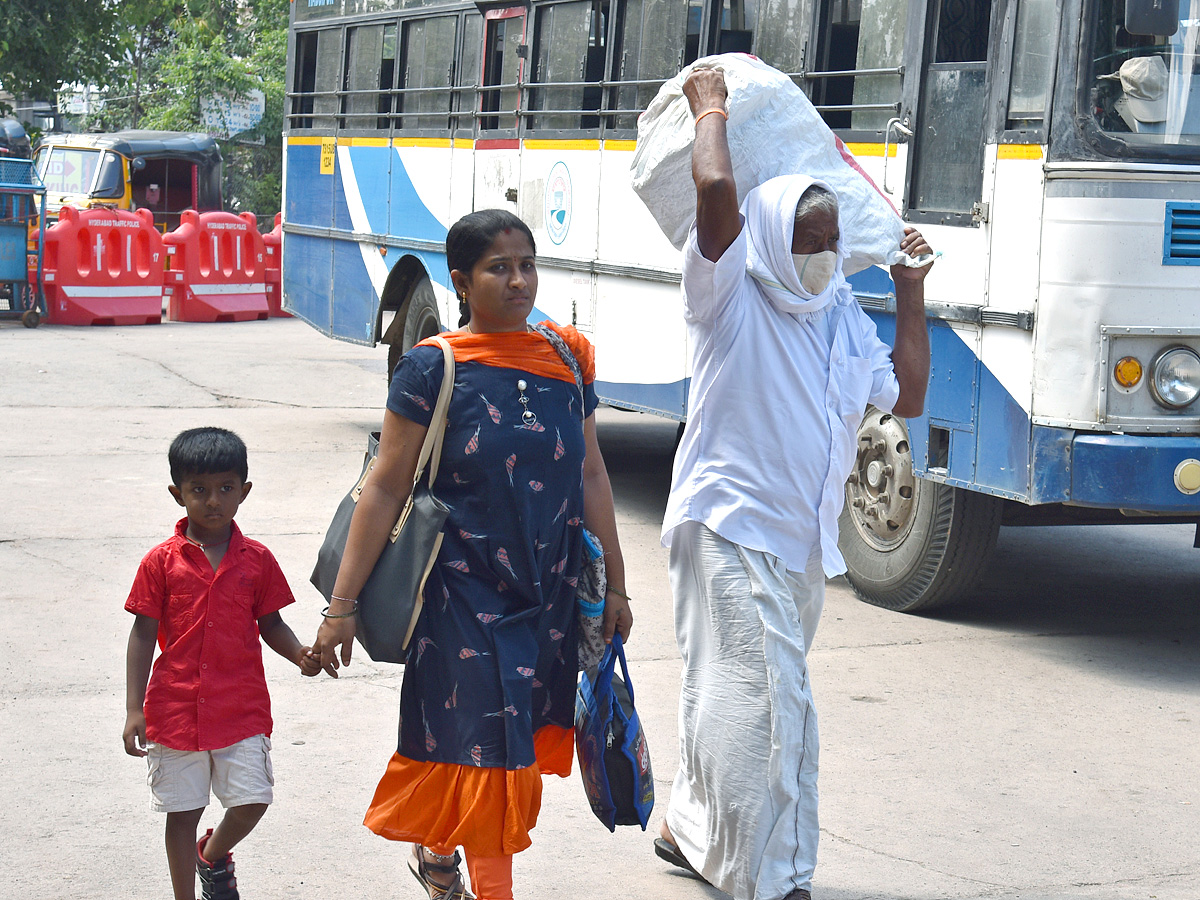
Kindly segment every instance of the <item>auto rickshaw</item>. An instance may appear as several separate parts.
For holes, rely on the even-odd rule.
[[[139,130],[99,134],[49,134],[42,137],[34,151],[35,167],[47,189],[47,214],[54,216],[60,207],[68,204],[78,208],[107,207],[129,210],[146,207],[153,213],[156,225],[164,232],[177,228],[181,211],[191,209],[203,212],[222,209],[221,183],[222,159],[217,143],[206,134]]]

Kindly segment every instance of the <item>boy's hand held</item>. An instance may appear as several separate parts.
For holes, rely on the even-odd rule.
[[[131,756],[140,757],[147,757],[146,742],[146,724],[144,715],[141,710],[128,712],[125,727],[123,733],[123,740],[126,753]]]
[[[319,674],[322,668],[319,659],[314,653],[311,647],[306,646],[301,648],[297,662],[302,674],[307,677],[314,677]]]

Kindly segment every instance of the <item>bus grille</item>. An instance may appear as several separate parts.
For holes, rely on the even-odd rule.
[[[1190,203],[1170,203],[1166,203],[1166,214],[1163,265],[1200,265],[1200,204]]]

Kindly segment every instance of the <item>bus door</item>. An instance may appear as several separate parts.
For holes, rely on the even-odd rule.
[[[474,188],[474,209],[505,208],[519,215],[520,159],[520,120],[521,84],[525,77],[525,59],[528,49],[526,35],[527,7],[521,6],[487,10],[484,15],[483,51],[478,134],[475,147]]]
[[[912,131],[905,217],[917,225],[943,225],[952,227],[932,230],[931,239],[944,254],[937,283],[954,291],[954,295],[929,298],[956,304],[982,305],[986,303],[988,218],[992,189],[985,181],[986,114],[991,80],[988,61],[992,35],[993,0],[925,0],[924,34],[909,42],[910,50],[919,55],[918,77],[908,81],[902,119]]]

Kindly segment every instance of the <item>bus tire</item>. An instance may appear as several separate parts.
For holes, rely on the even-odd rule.
[[[907,427],[902,419],[871,408],[860,426],[857,459],[846,486],[846,502],[839,520],[839,547],[847,566],[846,577],[859,598],[874,605],[901,612],[922,612],[955,602],[977,585],[995,545],[1001,521],[1002,502],[996,497],[914,477]]]
[[[402,311],[403,316],[402,327],[397,327],[400,323],[394,323],[389,330],[388,375],[389,381],[401,357],[420,341],[438,334],[443,331],[432,286],[427,276],[422,276],[415,283],[409,298]]]

